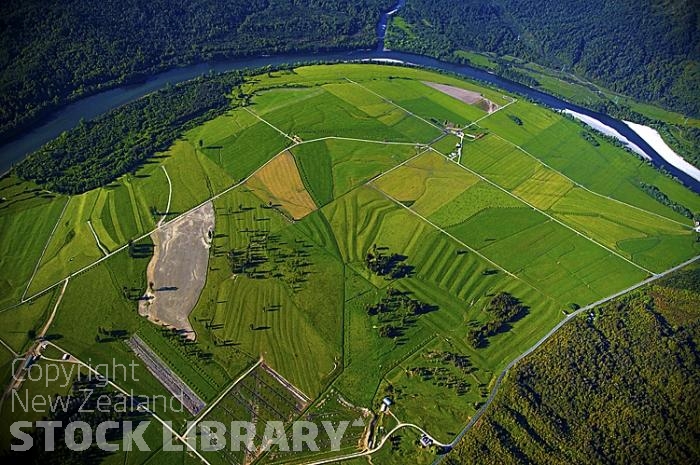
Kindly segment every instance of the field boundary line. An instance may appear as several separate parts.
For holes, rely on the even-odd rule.
[[[91,220],[88,220],[87,223],[90,229],[95,240],[97,246],[102,252],[106,257],[109,253],[104,247],[101,243],[92,225]]]
[[[521,279],[503,267],[489,259],[475,249],[460,240],[442,228],[436,225],[423,216],[402,203],[372,183],[367,183],[374,189],[396,204],[407,210],[437,230],[446,235],[484,260],[513,278]]]
[[[412,116],[428,124],[437,129],[441,132],[444,132],[444,128],[442,128],[420,116],[410,111],[378,93],[357,82],[346,77],[344,77],[345,80],[360,87],[366,91],[378,97],[384,101],[400,109],[410,116]]]
[[[291,137],[278,128],[267,121],[248,108],[249,107],[244,106],[243,109],[258,119],[262,122],[266,124],[283,136],[288,139],[294,142],[295,142],[294,138]]]
[[[317,142],[327,140],[336,140],[351,141],[367,143],[382,145],[394,145],[417,146],[415,145],[426,146],[430,143],[414,142],[386,141],[382,141],[376,140],[355,138],[340,136],[325,136],[320,138],[305,140],[295,145],[302,145],[308,143]]]
[[[521,198],[475,171],[461,164],[455,162],[434,148],[430,147],[432,150],[441,155],[446,159],[452,161],[455,165],[476,176],[502,191],[538,212],[573,232],[581,237],[586,239],[602,248],[612,254],[622,259],[648,274],[653,276],[655,273],[639,265],[615,251],[600,243],[594,239],[584,234],[544,211],[536,207],[532,204]]]
[[[576,187],[578,187],[594,195],[626,206],[659,218],[668,221],[675,223],[691,230],[694,229],[689,225],[657,213],[649,211],[645,209],[594,191],[574,180],[537,157],[520,146],[506,139],[494,132],[491,133],[499,139],[513,146],[544,166],[571,182]]]
[[[495,114],[513,104],[519,100],[509,96],[503,95],[503,97],[508,97],[511,101],[500,107],[494,111],[483,116],[474,121],[475,122],[470,123],[462,128],[463,130],[471,127],[472,126],[476,125],[483,120]]]
[[[57,229],[71,199],[69,195],[63,208],[54,226],[47,239],[46,243],[36,264],[33,272],[29,280],[20,300],[20,303],[24,302],[24,300],[34,278],[42,261],[46,251]]]
[[[64,281],[64,283],[58,296],[56,302],[52,311],[47,321],[42,328],[38,335],[39,339],[43,338],[50,327],[57,313],[58,309],[63,297],[69,283],[69,276]]]
[[[202,412],[191,422],[189,427],[185,431],[182,436],[186,438],[190,431],[195,428],[198,423],[217,405],[221,402],[226,395],[241,381],[251,373],[252,371],[263,363],[263,358],[261,357],[250,367],[237,378]]]
[[[700,258],[700,254],[684,262],[661,273],[654,275],[627,288],[583,307],[569,314],[529,348],[506,365],[497,378],[489,396],[482,407],[473,415],[465,427],[460,432],[450,444],[450,448],[456,446],[459,442],[483,415],[493,401],[503,380],[510,369],[537,349],[562,328],[566,324],[582,313],[588,311],[662,278],[691,264]],[[448,455],[446,454],[437,458],[432,465],[437,465]]]
[[[1,338],[0,339],[0,344],[6,348],[14,357],[18,357],[20,355],[12,349],[12,347]]]
[[[159,221],[157,226],[160,227],[163,222],[167,217],[167,216],[170,211],[171,202],[172,196],[172,185],[171,180],[167,171],[165,165],[160,165],[165,175],[168,182],[169,190],[168,199],[166,209],[163,215]]]
[[[405,205],[385,192],[372,183],[370,186],[398,205],[404,208],[440,232],[444,234],[476,255],[485,261],[496,267],[511,277],[524,283],[541,294],[544,297],[552,300],[555,304],[560,302],[558,300],[543,291],[530,282],[515,274],[509,271],[459,239],[439,226],[435,224],[409,207]]]
[[[175,437],[184,444],[186,448],[193,452],[204,464],[211,465],[199,452],[199,451],[188,442],[185,437],[179,434],[171,427],[169,423],[159,417],[156,413],[149,409],[147,405],[142,403],[137,403],[137,410],[145,411],[149,414],[161,424],[163,428],[168,430]],[[51,359],[51,360],[56,362],[73,363],[83,366],[90,371],[120,392],[120,393],[128,398],[132,398],[129,393],[114,382],[104,376],[94,368],[76,357],[72,354],[51,341],[47,341],[48,344],[70,356],[72,360],[66,360],[68,361]]]
[[[471,418],[468,423],[452,442],[443,446],[453,449],[466,434],[476,423],[493,401],[500,385],[506,374],[513,366],[536,350],[567,323],[572,320],[578,315],[597,306],[604,304],[638,288],[655,281],[700,259],[699,255],[666,271],[648,278],[626,289],[581,308],[568,315],[532,346],[510,362],[498,376],[490,394],[484,404]],[[401,423],[389,431],[382,439],[376,447],[354,453],[306,463],[306,465],[323,465],[371,455],[379,451],[394,433],[404,427],[412,427],[432,438],[426,431],[416,425],[408,423]],[[448,454],[443,454],[433,461],[432,465],[436,465],[442,462]]]
[[[416,159],[425,153],[429,150],[429,146],[423,146],[423,150],[414,155],[400,163],[392,167],[388,170],[384,172],[381,172],[366,182],[365,185],[371,183],[380,179],[384,176]]]
[[[325,136],[325,137],[309,140],[301,141],[297,141],[281,150],[247,176],[238,182],[231,185],[223,190],[164,223],[134,239],[133,242],[137,242],[149,236],[163,226],[170,224],[181,219],[195,210],[201,207],[208,202],[216,200],[234,189],[243,185],[281,154],[298,146],[315,142],[332,139],[344,139],[344,138],[333,136]],[[120,252],[128,247],[128,243],[126,243],[106,255],[87,265],[69,274],[65,277],[73,277],[92,268],[113,255]],[[59,285],[66,278],[62,278],[53,284],[37,292],[30,297],[26,297],[15,306],[26,302],[46,292]],[[426,146],[421,143],[399,142],[391,142],[370,140],[354,139],[348,139],[363,142],[380,144],[413,145],[417,145]],[[6,309],[15,307],[11,306]]]

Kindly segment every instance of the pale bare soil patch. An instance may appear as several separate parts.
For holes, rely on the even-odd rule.
[[[491,113],[499,109],[499,105],[487,99],[477,92],[468,90],[453,86],[431,82],[423,81],[424,84],[448,95],[470,105],[474,105],[490,113]]]
[[[146,293],[139,304],[139,313],[155,323],[185,331],[191,340],[196,337],[192,330],[188,317],[197,302],[206,280],[210,245],[215,223],[215,216],[212,202],[208,202],[184,216],[151,233],[154,244],[154,254],[147,269],[148,284]]]
[[[254,175],[246,184],[252,191],[266,203],[281,209],[295,220],[301,219],[318,208],[305,188],[295,162],[293,155],[286,151],[277,156]]]

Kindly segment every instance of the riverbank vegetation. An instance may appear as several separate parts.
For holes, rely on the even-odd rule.
[[[500,56],[513,56],[559,69],[565,67],[613,90],[649,102],[656,102],[694,116],[700,115],[700,97],[698,75],[700,55],[700,40],[696,34],[698,26],[691,3],[684,0],[674,2],[675,8],[661,8],[651,1],[623,0],[613,4],[600,0],[578,4],[555,1],[521,1],[507,0],[486,5],[476,1],[452,2],[446,0],[409,2],[400,12],[401,27],[391,28],[386,44],[391,48],[408,50],[450,60],[455,50],[472,50],[495,53]],[[498,64],[496,71],[507,76],[508,68]],[[573,28],[571,18],[577,18]]]
[[[229,107],[229,95],[234,87],[242,83],[242,75],[234,72],[216,76],[204,77],[175,86],[171,86],[113,110],[93,121],[83,122],[78,126],[45,145],[18,165],[15,170],[20,177],[37,182],[52,191],[69,194],[77,194],[106,185],[127,172],[132,172],[148,158],[168,148],[182,131],[195,126],[220,114]]]
[[[697,149],[700,139],[700,37],[690,1],[677,0],[671,8],[662,8],[649,1],[638,2],[630,0],[608,4],[599,0],[580,5],[554,1],[536,2],[508,0],[487,5],[475,1],[455,2],[439,1],[411,1],[391,20],[385,44],[390,48],[430,55],[443,60],[471,64],[602,113],[654,127],[674,150],[696,167],[700,167],[700,156]],[[576,27],[571,26],[571,17],[576,17]]]
[[[373,47],[376,41],[375,29],[381,11],[389,9],[394,0],[308,0],[303,2],[255,0],[242,2],[235,0],[157,0],[148,2],[111,0],[98,2],[79,0],[52,2],[12,0],[0,3],[0,28],[2,32],[0,51],[0,139],[13,133],[62,104],[117,85],[138,82],[157,72],[170,68],[200,62],[244,56],[298,52],[314,52]]]

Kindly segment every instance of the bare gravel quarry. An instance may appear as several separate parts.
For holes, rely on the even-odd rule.
[[[499,106],[493,102],[483,97],[480,93],[448,85],[425,81],[423,81],[424,84],[468,104],[477,106],[490,113],[498,110]]]
[[[212,202],[207,202],[197,209],[157,230],[151,236],[155,246],[153,256],[147,270],[148,286],[146,293],[139,304],[139,313],[155,323],[185,331],[192,340],[196,337],[187,318],[197,302],[206,280],[210,245],[215,223],[215,216]]]

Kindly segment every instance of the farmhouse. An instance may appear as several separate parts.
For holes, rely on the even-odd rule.
[[[392,403],[391,399],[389,397],[385,397],[382,401],[380,408],[381,413],[382,412],[386,412],[389,408]]]

